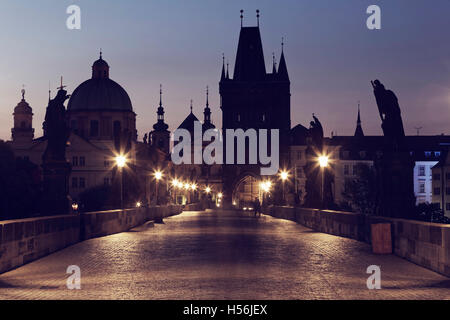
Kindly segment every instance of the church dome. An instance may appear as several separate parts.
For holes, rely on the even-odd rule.
[[[25,92],[25,90],[22,90],[22,99],[17,105],[14,109],[14,114],[32,114],[32,109],[29,104],[25,101],[25,96],[24,98]]]
[[[103,59],[100,53],[100,58],[96,61],[94,63],[92,67],[92,78],[79,85],[73,92],[68,104],[68,111],[133,111],[131,101],[126,91],[117,83],[109,78],[109,64]]]

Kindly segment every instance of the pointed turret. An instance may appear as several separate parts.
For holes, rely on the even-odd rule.
[[[223,61],[222,60],[223,64],[222,67],[221,80],[219,81],[224,81],[226,77],[225,72],[225,57],[223,53],[222,59]]]
[[[202,127],[204,132],[205,131],[209,129],[214,128],[216,127],[211,123],[211,110],[209,107],[209,89],[207,85],[206,92],[206,106],[204,110],[204,121]]]
[[[149,134],[150,140],[151,145],[161,150],[166,153],[170,152],[169,151],[170,139],[170,133],[168,130],[168,125],[164,121],[164,113],[165,113],[162,102],[162,85],[160,85],[160,91],[159,93],[160,97],[159,106],[157,109],[157,123],[154,124],[153,127],[154,130]]]
[[[289,77],[287,69],[287,67],[284,55],[284,41],[282,41],[282,49],[279,66],[278,69],[278,73],[279,79],[285,81],[289,81]]]
[[[275,54],[273,52],[272,56],[273,54],[273,65],[272,74],[276,74],[277,73],[276,62]]]
[[[358,108],[357,125],[355,131],[354,137],[363,137],[364,135],[361,124],[360,111],[360,105],[358,102]]]

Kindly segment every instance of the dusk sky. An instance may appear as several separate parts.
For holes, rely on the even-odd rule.
[[[119,0],[40,1],[2,0],[0,7],[0,37],[1,41],[0,64],[0,139],[10,140],[13,109],[20,100],[20,91],[25,84],[26,98],[34,112],[33,124],[36,138],[42,135],[42,124],[47,103],[49,81],[54,95],[61,75],[70,94],[81,82],[91,77],[91,65],[98,58],[100,47],[111,68],[110,77],[123,86],[130,96],[137,119],[139,139],[156,123],[156,110],[159,100],[159,83],[163,84],[163,101],[170,130],[174,130],[189,113],[189,100],[194,99],[194,113],[202,120],[205,101],[205,88],[209,84],[213,123],[221,127],[218,86],[223,52],[229,61],[231,75],[234,66],[240,26],[239,10],[244,9],[244,26],[256,25],[256,8],[261,11],[260,25],[267,70],[272,69],[272,51],[279,60],[281,37],[285,36],[285,52],[291,83],[291,105],[292,127],[299,123],[307,127],[313,112],[322,121],[327,137],[333,131],[340,135],[352,135],[355,130],[357,103],[360,99],[363,130],[366,135],[381,135],[380,120],[369,80],[379,79],[398,95],[406,134],[416,134],[416,127],[423,127],[421,134],[449,134],[450,112],[450,0],[419,1],[409,0],[370,1],[362,0],[280,0],[217,1]],[[368,30],[366,26],[366,9],[371,3],[381,6],[382,30]],[[66,7],[75,3],[81,7],[81,30],[67,30],[66,25]]]

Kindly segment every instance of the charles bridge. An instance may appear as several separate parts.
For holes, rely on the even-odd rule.
[[[450,226],[409,220],[369,217],[354,213],[287,207],[269,207],[261,218],[247,211],[204,209],[199,203],[185,206],[161,206],[4,221],[0,222],[0,298],[7,299],[266,299],[450,299]],[[392,228],[393,255],[374,255],[370,247],[370,223],[389,222]],[[70,265],[80,265],[82,290],[68,290],[66,286],[66,268]],[[366,286],[367,275],[366,270],[369,265],[377,265],[381,267],[382,290],[369,290]],[[162,224],[151,223],[164,219]]]

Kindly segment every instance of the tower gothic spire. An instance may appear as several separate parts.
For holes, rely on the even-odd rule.
[[[354,136],[357,137],[363,137],[364,135],[363,130],[361,125],[360,108],[360,103],[358,100],[358,110],[357,121],[357,125],[356,127]]]

